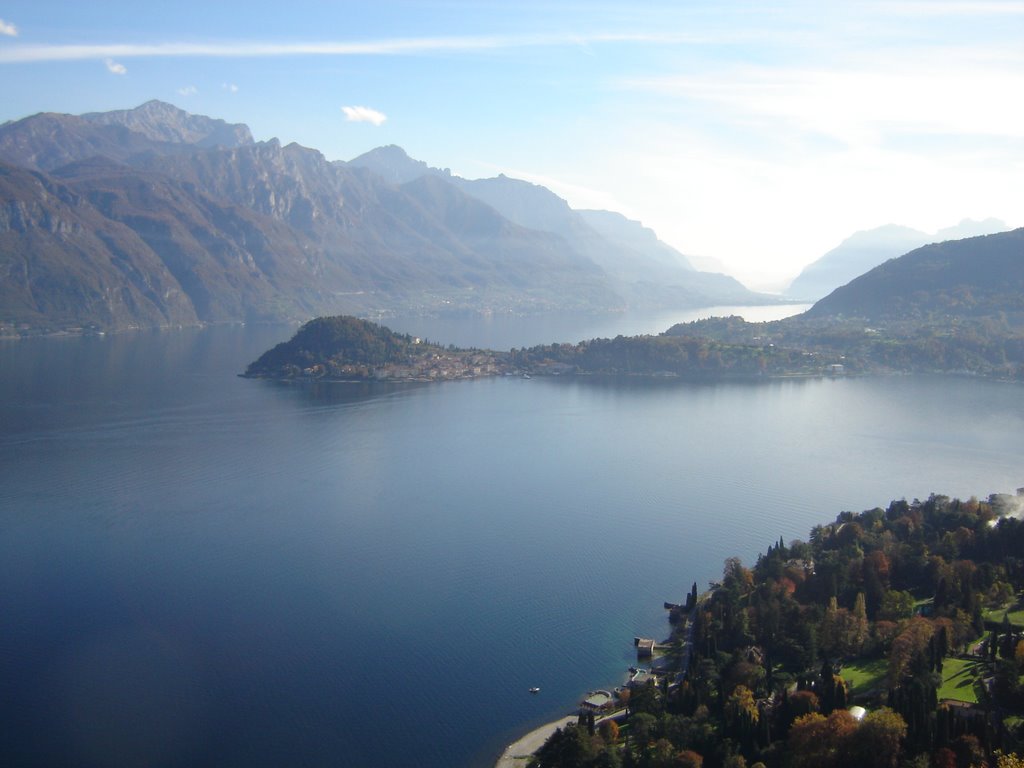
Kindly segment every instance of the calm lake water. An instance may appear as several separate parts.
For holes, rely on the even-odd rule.
[[[617,685],[633,660],[632,636],[667,633],[662,603],[719,576],[724,558],[736,554],[750,564],[771,541],[806,537],[812,525],[903,497],[1011,492],[1024,481],[1024,387],[963,378],[901,377],[710,385],[509,378],[419,386],[292,386],[237,378],[246,364],[294,329],[258,327],[0,343],[0,762],[22,766],[489,766],[516,734],[565,712],[590,688]],[[538,330],[509,321],[475,327],[467,322],[409,330],[439,341],[504,347],[615,334],[578,325]],[[674,320],[621,318],[623,333],[661,330]]]

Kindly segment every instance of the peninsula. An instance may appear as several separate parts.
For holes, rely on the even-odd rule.
[[[244,377],[286,380],[376,381],[425,381],[475,378],[510,373],[513,369],[510,356],[492,351],[446,347],[405,334],[396,333],[385,327],[349,316],[316,318],[303,325],[293,338],[274,347],[248,366]]]
[[[244,377],[299,381],[429,381],[467,379],[501,375],[591,375],[697,379],[747,378],[771,376],[824,375],[836,372],[838,354],[806,353],[800,349],[757,343],[730,343],[711,339],[667,334],[592,340],[571,344],[542,345],[503,352],[441,345],[350,316],[339,316],[315,319],[302,326],[293,338],[274,347],[248,366]]]

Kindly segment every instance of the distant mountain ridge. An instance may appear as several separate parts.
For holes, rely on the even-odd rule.
[[[845,316],[860,317],[870,320],[912,320],[940,316],[958,317],[993,316],[1024,313],[1024,227],[1006,232],[926,245],[874,268],[817,302],[805,315],[809,318]]]
[[[786,290],[786,295],[795,299],[816,300],[888,260],[902,255],[929,243],[960,239],[1006,231],[1008,225],[997,219],[990,218],[980,221],[965,219],[957,225],[940,230],[932,235],[912,228],[891,224],[855,233],[820,258],[803,269]]]
[[[268,319],[304,319],[317,314],[371,314],[459,311],[486,312],[615,311],[630,307],[685,306],[764,301],[730,278],[694,272],[666,246],[645,235],[631,242],[603,235],[549,190],[508,178],[470,182],[412,160],[396,146],[375,151],[376,165],[328,161],[316,150],[272,140],[255,143],[247,126],[190,114],[171,105],[152,100],[134,109],[77,116],[45,113],[0,125],[0,162],[6,163],[0,234],[0,289],[7,298],[0,307],[0,334],[85,329],[99,330]]]
[[[161,142],[190,144],[201,147],[233,147],[253,144],[254,140],[248,127],[242,124],[229,124],[223,120],[188,113],[172,105],[156,100],[151,100],[134,109],[112,111],[101,113],[89,113],[81,115],[82,119],[98,125],[119,125],[141,134],[153,141]]]
[[[756,296],[735,279],[724,274],[697,272],[683,254],[659,240],[653,231],[615,212],[574,210],[563,200],[545,187],[503,175],[487,179],[467,180],[409,157],[400,147],[391,145],[372,150],[349,161],[347,165],[369,169],[391,183],[399,185],[426,175],[442,178],[491,206],[504,216],[522,226],[559,235],[576,250],[597,264],[619,283],[619,289],[633,303],[645,304],[696,306],[714,304],[749,303]],[[760,301],[772,301],[770,297],[761,296]]]
[[[699,339],[746,348],[749,355],[762,355],[777,360],[780,349],[790,356],[783,367],[789,375],[838,376],[863,373],[914,372],[970,374],[1024,382],[1024,228],[1005,232],[926,245],[878,266],[835,291],[802,314],[771,322],[749,323],[738,317],[716,318],[675,325],[665,333],[670,337]],[[634,360],[639,358],[638,350],[630,350]]]

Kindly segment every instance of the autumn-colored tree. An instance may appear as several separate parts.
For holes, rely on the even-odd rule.
[[[787,741],[787,751],[792,768],[831,768],[838,765],[846,752],[852,735],[857,728],[857,722],[847,710],[836,710],[827,717],[814,713],[802,716],[793,723]]]
[[[890,687],[894,688],[899,685],[904,676],[909,673],[913,664],[925,654],[934,631],[932,623],[923,617],[917,616],[910,620],[894,640],[890,649],[887,681]]]
[[[986,768],[987,764],[985,751],[977,737],[972,734],[964,734],[956,739],[951,746],[957,757],[958,768]]]
[[[605,719],[598,725],[598,733],[606,744],[615,744],[619,738],[619,727],[615,720],[611,719]]]
[[[676,753],[676,749],[670,740],[663,738],[659,738],[653,745],[648,756],[648,761],[652,768],[674,768],[674,758]]]
[[[996,765],[997,768],[1024,768],[1024,759],[1015,753],[1005,754],[997,752],[996,756],[997,760]]]
[[[730,721],[748,720],[752,723],[758,722],[759,714],[752,691],[744,685],[738,685],[726,701],[726,718]]]
[[[942,747],[935,751],[932,757],[933,768],[957,768],[956,754],[950,749],[946,747]]]
[[[819,699],[813,691],[803,690],[787,695],[782,712],[780,736],[785,735],[792,723],[801,716],[813,713],[818,713],[820,709]]]
[[[742,743],[749,744],[754,737],[755,729],[759,719],[759,712],[752,691],[743,685],[738,685],[726,701],[724,714],[727,728]]]
[[[855,654],[859,654],[863,649],[869,638],[870,627],[867,615],[866,602],[866,598],[864,592],[859,592],[856,597],[852,614],[853,620],[852,635],[849,639],[849,651]]]
[[[900,715],[887,707],[883,707],[866,715],[852,735],[850,753],[855,759],[855,764],[864,768],[895,768],[899,758],[901,743],[907,732],[907,724]]]
[[[684,750],[676,755],[673,765],[677,768],[702,768],[703,764],[703,757],[698,753],[691,750]]]
[[[826,737],[828,741],[835,745],[837,749],[844,749],[848,741],[857,729],[859,723],[847,709],[833,711],[826,720]]]
[[[890,576],[891,566],[889,558],[882,549],[876,549],[866,554],[863,561],[863,567],[865,575],[869,572],[873,573],[883,587],[887,589],[890,583]]]
[[[742,565],[742,561],[737,557],[731,557],[726,559],[723,574],[723,587],[727,589],[736,589],[740,595],[746,595],[753,589],[753,572]]]

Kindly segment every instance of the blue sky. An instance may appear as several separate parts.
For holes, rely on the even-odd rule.
[[[687,255],[712,259],[753,287],[776,288],[854,231],[893,222],[932,231],[966,218],[998,217],[1018,227],[1024,220],[1024,2],[632,2],[405,1],[248,3],[224,2],[37,2],[0,2],[0,122],[43,111],[75,113],[129,108],[155,97],[194,112],[248,124],[259,141],[275,137],[320,149],[330,159],[348,159],[382,144],[399,144],[415,157],[470,178],[506,174],[547,185],[577,207],[610,208],[640,220]]]

